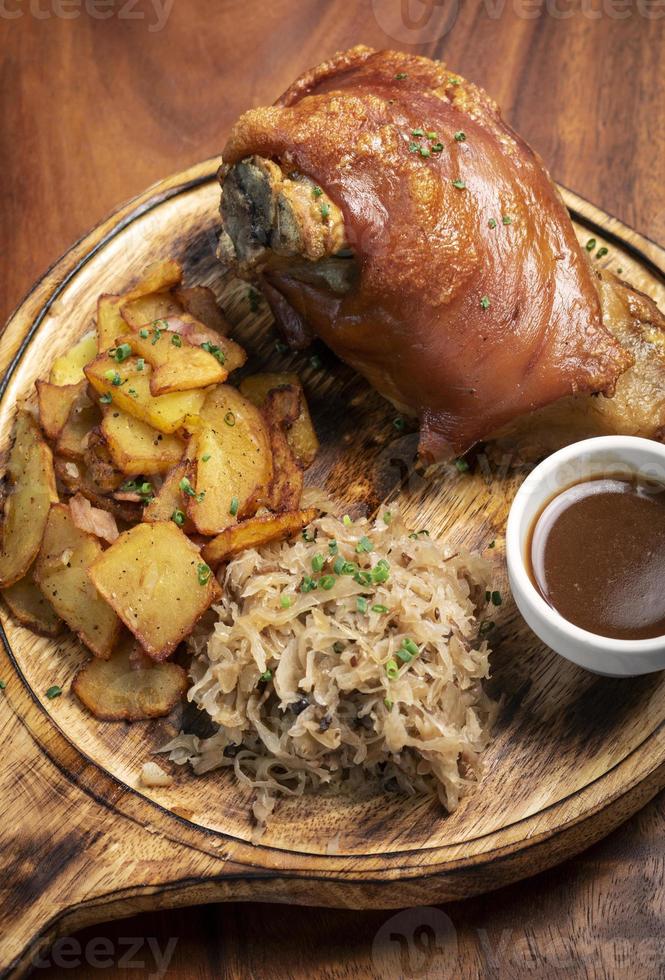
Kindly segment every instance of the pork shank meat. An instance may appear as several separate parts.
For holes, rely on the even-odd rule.
[[[657,438],[665,422],[665,323],[654,304],[609,274],[596,272],[578,242],[566,207],[538,156],[501,118],[497,105],[481,90],[438,62],[414,55],[356,47],[306,73],[272,106],[249,110],[234,125],[223,154],[220,259],[262,290],[288,343],[301,348],[317,335],[399,409],[420,419],[420,454],[435,459],[464,452],[481,439],[517,437],[549,448],[601,431],[632,432]]]

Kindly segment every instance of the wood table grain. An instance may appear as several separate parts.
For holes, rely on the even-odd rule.
[[[21,0],[0,0],[0,138],[3,181],[0,233],[3,279],[0,312],[3,321],[35,280],[72,243],[112,209],[159,178],[219,152],[229,125],[245,107],[271,101],[301,69],[352,43],[399,47],[445,58],[453,68],[483,85],[502,106],[506,117],[545,158],[555,178],[658,242],[665,243],[665,72],[665,0],[371,0]],[[148,915],[94,928],[60,942],[47,959],[35,963],[35,976],[81,978],[112,976],[341,978],[364,977],[657,977],[665,974],[665,802],[662,796],[621,829],[577,859],[536,878],[488,896],[430,910],[425,892],[420,909],[365,913],[259,905],[213,906]]]

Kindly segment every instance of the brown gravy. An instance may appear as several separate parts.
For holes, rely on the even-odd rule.
[[[638,640],[665,635],[665,488],[662,484],[641,482],[631,475],[600,477],[576,484],[561,492],[545,506],[532,527],[527,555],[532,580],[545,600],[568,621],[592,633],[610,638]]]

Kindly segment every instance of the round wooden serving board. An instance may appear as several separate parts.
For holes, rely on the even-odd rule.
[[[618,825],[665,786],[665,675],[619,680],[596,677],[563,661],[537,641],[514,608],[505,585],[503,536],[509,504],[524,472],[509,458],[479,465],[471,475],[451,468],[429,480],[412,468],[416,434],[396,432],[393,409],[326,351],[317,349],[324,366],[313,367],[310,354],[279,354],[269,311],[249,298],[247,286],[225,278],[215,259],[218,193],[215,159],[159,184],[109,218],[68,253],[38,283],[10,321],[0,340],[0,445],[6,445],[17,400],[32,391],[35,379],[46,376],[52,360],[90,327],[98,293],[123,291],[148,261],[171,256],[183,261],[187,282],[211,285],[250,355],[248,368],[300,371],[323,448],[307,482],[324,486],[353,514],[369,513],[386,497],[398,495],[410,523],[476,549],[495,541],[496,586],[506,597],[496,616],[491,692],[503,698],[494,738],[485,756],[486,772],[477,790],[448,817],[432,802],[391,795],[359,800],[310,797],[280,803],[260,845],[252,845],[247,794],[226,771],[195,777],[186,768],[175,769],[172,787],[147,790],[137,783],[142,764],[180,726],[180,715],[149,724],[96,723],[69,691],[71,677],[86,654],[73,638],[49,640],[33,636],[2,609],[0,736],[5,747],[0,774],[0,890],[4,920],[0,938],[0,967],[9,977],[26,973],[40,948],[65,931],[148,908],[224,900],[262,900],[326,906],[379,907],[431,904],[489,890],[544,869],[586,847]],[[582,240],[594,237],[610,249],[604,263],[665,306],[665,252],[570,193],[563,192]],[[61,684],[64,694],[51,701],[44,696],[51,684]]]

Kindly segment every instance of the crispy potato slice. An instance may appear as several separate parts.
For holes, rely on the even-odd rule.
[[[173,522],[165,521],[151,524],[142,523],[123,533],[109,549],[99,556],[90,569],[92,582],[151,657],[157,660],[165,659],[190,632],[201,615],[222,593],[209,567],[203,562],[198,549]]]
[[[196,320],[223,336],[227,335],[231,331],[231,326],[219,306],[212,290],[203,286],[195,286],[190,288],[179,287],[174,290],[175,299],[181,304],[182,308]]]
[[[119,634],[120,622],[112,609],[98,593],[89,577],[88,568],[102,553],[100,542],[96,537],[79,529],[75,524],[68,505],[56,503],[51,508],[39,555],[35,567],[35,579],[58,615],[96,656],[108,659]]]
[[[87,334],[64,354],[55,359],[51,368],[49,380],[51,384],[62,386],[75,384],[84,379],[83,367],[97,355],[97,333],[93,331]]]
[[[183,312],[183,308],[170,292],[163,292],[144,295],[128,302],[123,303],[121,310],[121,315],[125,325],[137,330],[142,327],[152,325],[156,321],[179,315]],[[128,332],[124,329],[122,333]]]
[[[293,512],[274,515],[255,516],[223,531],[203,548],[202,554],[205,560],[213,567],[246,549],[258,547],[271,542],[284,540],[298,533],[318,516],[315,508],[309,508]]]
[[[155,396],[177,391],[205,388],[225,380],[229,374],[223,365],[223,355],[220,350],[217,357],[198,346],[192,346],[187,339],[176,333],[154,325],[150,327],[143,327],[137,332],[126,337],[126,342],[135,354],[145,359],[152,369],[150,377],[150,391]]]
[[[128,332],[128,326],[121,314],[121,308],[145,295],[166,291],[179,284],[182,278],[182,268],[174,259],[158,260],[146,267],[133,288],[121,295],[104,295],[99,298],[97,313],[98,350],[100,354],[114,345],[116,337]]]
[[[72,459],[82,459],[85,453],[91,433],[99,424],[101,420],[101,414],[98,407],[88,396],[85,385],[74,400],[65,424],[62,429],[56,443],[56,452],[60,456]]]
[[[296,510],[299,506],[303,487],[303,475],[290,448],[287,438],[288,429],[300,415],[300,390],[295,386],[286,386],[269,390],[263,410],[267,420],[273,457],[273,477],[266,502],[270,510],[277,512],[287,512]]]
[[[110,659],[105,661],[94,658],[83,665],[72,682],[72,690],[89,711],[99,720],[114,721],[120,720],[133,721],[162,717],[168,714],[183,697],[187,689],[187,676],[184,668],[172,663],[155,663],[140,652],[135,640],[127,638],[113,653]]]
[[[84,464],[91,479],[103,493],[110,493],[117,489],[124,481],[124,475],[115,465],[100,426],[98,426],[89,433],[83,459]]]
[[[164,433],[171,434],[184,425],[188,418],[198,416],[207,393],[201,389],[155,396],[150,393],[151,366],[146,363],[142,364],[137,358],[132,357],[119,364],[115,359],[103,353],[85,368],[86,375],[95,390],[106,399],[110,397],[113,405]],[[121,383],[114,384],[114,380]]]
[[[87,380],[83,376],[77,384],[56,385],[42,380],[37,380],[36,384],[39,412],[39,420],[42,428],[47,438],[56,441],[60,435],[68,419],[71,410],[75,401],[87,387]]]
[[[73,461],[55,457],[54,464],[62,495],[72,495],[79,492],[95,506],[112,514],[117,519],[129,524],[135,524],[142,519],[143,506],[139,503],[117,500],[112,496],[107,496],[102,490],[92,479],[83,461]]]
[[[191,481],[191,462],[186,458],[173,468],[167,475],[161,488],[144,510],[143,515],[143,520],[150,523],[172,520],[176,511],[183,516],[179,516],[180,525],[186,530],[191,529],[191,523],[186,516],[186,509],[185,498],[180,487],[181,481],[186,478]],[[181,520],[184,515],[185,521]]]
[[[300,388],[300,411],[298,416],[293,422],[286,434],[289,445],[299,465],[306,469],[312,464],[318,452],[319,442],[311,418],[303,390],[297,374],[292,372],[268,372],[250,376],[244,379],[239,386],[242,394],[258,407],[263,407],[270,390],[285,386],[294,386]]]
[[[116,337],[124,333],[128,332],[128,328],[120,313],[120,309],[125,299],[121,296],[104,294],[99,297],[97,304],[97,331],[98,339],[97,350],[86,363],[90,362],[94,357],[96,353],[101,353],[114,346]]]
[[[194,487],[193,494],[188,497],[187,512],[197,530],[202,534],[216,534],[243,518],[254,513],[265,495],[272,478],[272,457],[267,428],[260,411],[229,385],[220,385],[209,394],[201,411],[201,427],[193,437],[187,455],[193,460],[192,481]]]
[[[12,614],[23,625],[41,635],[53,637],[62,632],[64,624],[34,580],[33,574],[30,570],[22,579],[2,591],[2,595]]]
[[[13,444],[9,455],[5,478],[8,491],[4,501],[2,533],[2,546],[0,550],[0,588],[5,588],[17,582],[24,577],[38,554],[46,525],[51,504],[58,501],[52,453],[42,437],[35,419],[27,411],[19,411],[15,426]]]
[[[144,422],[117,409],[106,411],[100,428],[112,460],[117,469],[127,476],[152,475],[158,473],[166,473],[180,461],[185,449],[185,444],[177,435],[161,433]]]

